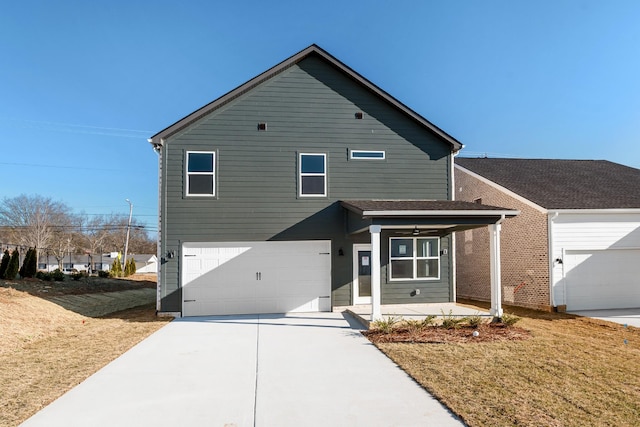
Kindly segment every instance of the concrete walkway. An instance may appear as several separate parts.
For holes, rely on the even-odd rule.
[[[579,316],[589,317],[635,327],[640,328],[640,308],[633,308],[629,309],[611,309],[572,311],[569,314],[581,315]]]
[[[306,314],[181,318],[173,321],[25,422],[24,427],[48,426],[179,426],[368,426],[463,426],[460,421],[364,338],[347,317],[339,313],[310,313]]]
[[[90,317],[99,317],[111,313],[135,307],[152,303],[156,301],[156,290],[152,288],[142,288],[122,291],[73,295],[68,295],[52,297],[46,299],[69,310]]]

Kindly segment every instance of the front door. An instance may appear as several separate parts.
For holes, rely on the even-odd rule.
[[[355,244],[353,250],[353,304],[371,304],[371,244]]]

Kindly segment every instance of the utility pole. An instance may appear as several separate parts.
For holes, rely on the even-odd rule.
[[[126,265],[127,257],[128,246],[130,231],[132,216],[132,210],[133,206],[132,202],[128,199],[125,199],[128,204],[129,204],[130,208],[129,220],[128,221],[126,238],[125,245],[124,261],[122,266],[123,272],[124,270]]]

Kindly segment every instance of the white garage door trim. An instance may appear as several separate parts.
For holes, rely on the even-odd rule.
[[[568,311],[601,309],[632,308],[640,307],[640,248],[621,248],[619,249],[593,250],[566,250],[563,257],[564,269],[565,299]]]
[[[187,242],[182,244],[181,263],[182,311],[184,316],[272,313],[331,311],[331,241],[317,241],[204,242]]]

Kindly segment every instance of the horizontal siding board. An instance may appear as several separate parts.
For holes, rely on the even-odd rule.
[[[163,149],[164,167],[162,252],[180,249],[180,240],[213,241],[220,240],[247,241],[261,239],[330,237],[334,244],[345,247],[354,243],[345,230],[345,214],[337,202],[345,199],[402,198],[449,199],[450,146],[417,123],[324,62],[310,56],[303,61],[216,110],[169,138]],[[217,152],[217,197],[184,197],[184,153],[190,150],[213,151]],[[298,198],[298,152],[327,153],[328,197],[316,199]],[[350,303],[351,259],[337,257],[332,264],[334,287],[332,296],[334,305]],[[179,285],[177,263],[173,260],[163,266],[163,278],[167,292],[176,291]],[[383,150],[387,154],[384,161],[348,160],[349,150]],[[443,288],[442,295],[450,294],[443,263],[443,280],[432,286]],[[267,122],[267,131],[257,131],[258,122]],[[400,300],[408,288],[398,287],[401,291],[392,298]],[[365,112],[363,120],[354,119],[357,111]]]

